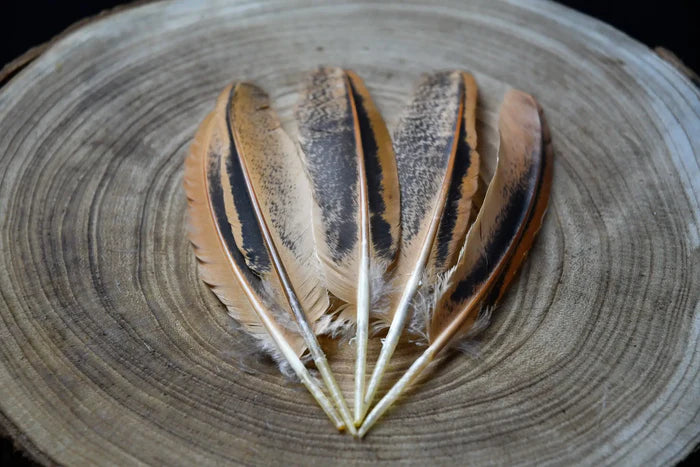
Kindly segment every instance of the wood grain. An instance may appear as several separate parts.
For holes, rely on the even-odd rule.
[[[183,0],[152,3],[91,22],[58,40],[0,90],[0,425],[41,462],[67,464],[346,464],[402,462],[416,464],[670,464],[683,458],[700,439],[700,275],[698,270],[700,243],[700,96],[688,79],[645,47],[609,27],[550,2],[443,1],[434,6],[415,2],[371,4]],[[496,135],[492,121],[504,82],[534,95],[543,106],[552,134],[555,159],[551,205],[533,249],[494,316],[494,323],[481,339],[478,357],[450,354],[361,443],[336,433],[303,388],[286,381],[271,362],[248,354],[250,343],[199,278],[185,232],[182,163],[195,130],[227,82],[248,79],[266,89],[288,128],[303,73],[320,64],[340,65],[359,72],[391,128],[421,72],[462,68],[473,73],[480,88],[477,129],[484,176],[493,173]],[[341,344],[328,355],[347,392],[351,395],[354,348]],[[385,383],[390,384],[417,354],[411,344],[403,343]],[[375,360],[379,343],[373,340],[368,361]]]

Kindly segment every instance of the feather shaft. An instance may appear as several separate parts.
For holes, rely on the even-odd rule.
[[[413,382],[430,363],[434,357],[435,351],[429,347],[409,368],[382,399],[374,406],[371,412],[367,416],[358,431],[358,437],[361,439],[376,422],[391,406],[403,393],[408,386]]]
[[[417,290],[434,241],[442,211],[440,206],[444,206],[444,201],[447,189],[443,189],[440,198],[442,202],[438,204],[438,209],[436,209],[431,222],[428,235],[422,249],[416,266],[409,278],[403,291],[388,332],[383,344],[368,387],[364,402],[366,408],[370,405],[378,389],[387,366],[398,344],[406,322],[411,302]],[[453,164],[450,164],[446,176],[450,175]]]
[[[359,425],[362,421],[364,410],[363,398],[365,389],[367,347],[368,341],[370,296],[370,238],[368,192],[364,153],[356,104],[353,92],[348,92],[354,122],[355,144],[357,151],[359,182],[359,201],[358,205],[360,218],[360,250],[361,258],[359,266],[356,304],[357,308],[355,341],[356,345],[354,408],[354,424]],[[345,80],[349,91],[353,89],[350,79],[346,74]]]

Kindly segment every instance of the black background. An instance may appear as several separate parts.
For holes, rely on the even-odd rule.
[[[674,52],[685,64],[696,72],[700,71],[700,15],[697,11],[700,0],[670,0],[662,1],[622,0],[559,0],[564,4],[610,24],[650,47],[662,46]],[[32,47],[46,42],[76,21],[128,2],[115,0],[52,0],[32,1],[0,0],[0,68]],[[33,465],[13,449],[12,442],[0,433],[0,466],[13,465]],[[682,463],[690,467],[700,460],[700,455],[697,451]]]

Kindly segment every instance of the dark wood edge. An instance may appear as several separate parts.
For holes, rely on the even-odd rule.
[[[654,47],[654,52],[663,60],[669,64],[692,82],[696,87],[700,88],[700,78],[697,73],[690,68],[673,52],[661,46]]]
[[[4,438],[10,442],[14,451],[12,456],[16,458],[21,457],[25,459],[27,463],[32,464],[52,466],[59,465],[44,453],[20,430],[16,426],[0,409],[0,438]]]
[[[71,25],[56,36],[44,43],[34,47],[5,65],[0,70],[0,89],[12,80],[12,78],[18,74],[32,62],[46,51],[50,47],[68,35],[82,27],[120,12],[150,3],[154,3],[162,0],[135,0],[130,3],[117,6],[113,8],[102,11],[96,15],[85,18]]]

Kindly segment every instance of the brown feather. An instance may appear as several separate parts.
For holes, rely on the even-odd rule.
[[[240,83],[233,89],[228,118],[231,124],[234,139],[236,156],[245,160],[245,166],[271,236],[308,320],[318,333],[323,332],[329,321],[324,318],[329,305],[328,295],[321,274],[311,229],[307,219],[311,206],[310,191],[296,147],[284,131],[276,114],[271,108],[268,96],[259,88],[246,83]],[[231,182],[235,177],[233,162],[228,158],[235,156],[230,154],[222,159],[222,184],[224,188],[226,208],[234,234],[239,244],[245,244],[244,227],[247,237],[255,237],[251,247],[246,252],[246,262],[262,279],[273,284],[280,301],[285,302],[283,287],[272,266],[259,231],[250,227],[251,220],[246,218],[246,209],[236,209],[237,202],[242,207],[250,198],[244,185],[233,189]],[[222,95],[217,106],[218,112],[226,113],[229,95]],[[226,131],[226,121],[221,118],[219,130]]]
[[[489,294],[483,307],[491,307],[500,300],[518,271],[520,266],[525,259],[542,225],[548,205],[553,176],[553,151],[550,131],[544,116],[543,110],[538,104],[538,112],[542,129],[542,140],[544,159],[544,164],[539,188],[537,189],[534,207],[529,215],[523,234],[507,264],[504,272]]]
[[[480,165],[480,158],[476,150],[477,144],[476,121],[477,87],[473,77],[466,73],[461,73],[465,88],[463,97],[464,105],[463,115],[456,144],[455,166],[440,226],[426,268],[427,276],[434,277],[443,273],[452,267],[456,263],[468,229],[473,198],[477,190]]]
[[[545,145],[546,128],[541,121],[537,103],[531,96],[517,90],[509,90],[504,97],[499,114],[499,129],[501,137],[498,166],[486,194],[482,208],[468,235],[458,265],[449,278],[450,284],[438,301],[432,315],[428,333],[431,344],[438,343],[445,345],[457,335],[466,330],[465,321],[476,320],[476,313],[488,293],[497,286],[499,296],[502,292],[522,260],[524,253],[531,245],[543,217],[551,184],[551,152],[547,151]],[[520,249],[519,257],[512,267],[508,268],[512,255]],[[539,222],[527,223],[534,215]]]
[[[197,255],[200,277],[226,306],[229,314],[241,324],[243,329],[258,340],[264,351],[272,355],[277,363],[284,366],[287,362],[277,349],[255,311],[250,300],[242,290],[240,281],[236,278],[237,274],[248,276],[240,263],[234,259],[237,255],[235,251],[228,252],[226,243],[221,239],[211,206],[206,174],[214,115],[208,115],[200,126],[192,143],[189,154],[185,162],[184,184],[188,200],[188,235]],[[307,349],[302,338],[296,331],[281,329],[286,339],[299,356]],[[270,301],[269,297],[265,298],[261,293],[256,293],[256,299],[261,302]],[[252,277],[248,277],[252,283],[256,280]],[[276,308],[271,308],[271,315]]]

